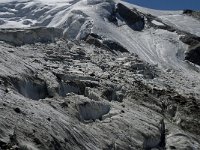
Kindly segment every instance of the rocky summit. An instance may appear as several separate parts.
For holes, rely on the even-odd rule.
[[[50,1],[44,0],[2,0],[0,4],[0,136],[0,150],[165,150],[200,150],[200,44],[200,13],[192,10],[176,11],[161,11],[144,8],[118,0],[54,0]]]

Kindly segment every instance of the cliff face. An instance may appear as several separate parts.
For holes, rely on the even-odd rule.
[[[117,149],[121,150],[134,149],[200,149],[200,136],[200,97],[199,92],[200,88],[199,63],[199,37],[200,33],[199,20],[191,15],[187,15],[180,12],[164,12],[143,8],[123,2],[119,2],[103,0],[81,1],[56,2],[46,3],[46,1],[19,1],[8,3],[0,3],[0,15],[2,20],[0,24],[0,126],[0,149],[57,150],[73,149],[78,150],[94,150],[98,149],[107,150]]]
[[[185,59],[195,64],[200,65],[200,59],[199,61],[200,55],[200,44],[196,45],[195,46],[190,48],[188,51],[187,53],[186,51],[186,55]]]

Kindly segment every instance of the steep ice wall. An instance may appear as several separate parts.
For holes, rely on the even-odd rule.
[[[18,46],[26,44],[33,44],[38,42],[43,43],[51,43],[57,41],[55,40],[62,37],[62,30],[54,28],[38,27],[38,28],[22,29],[0,29],[0,40],[2,40],[11,44]]]

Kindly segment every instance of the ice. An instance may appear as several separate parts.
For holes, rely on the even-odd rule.
[[[164,26],[164,24],[159,22],[155,20],[153,20],[152,23],[159,26]]]
[[[135,31],[128,26],[121,17],[117,18],[118,25],[111,22],[108,19],[112,14],[115,7],[115,2],[119,2],[131,9],[135,8],[138,11],[144,14],[150,14],[157,18],[152,20],[151,23],[157,26],[165,27],[165,24],[181,31],[188,32],[195,35],[200,36],[200,31],[199,20],[182,14],[182,11],[165,11],[148,9],[121,1],[115,0],[115,1],[97,0],[93,1],[83,0],[54,0],[50,1],[44,0],[32,0],[34,1],[18,0],[18,2],[23,6],[21,9],[17,8],[13,8],[13,5],[4,0],[1,3],[7,2],[7,12],[0,11],[1,19],[0,28],[27,28],[41,26],[53,27],[62,29],[64,38],[72,40],[78,40],[82,39],[91,33],[94,33],[101,36],[106,40],[114,41],[118,43],[128,50],[129,52],[137,54],[140,58],[149,63],[154,65],[158,65],[162,70],[172,69],[187,80],[181,84],[188,86],[188,81],[195,81],[200,79],[199,75],[184,59],[185,52],[189,47],[180,40],[180,33],[173,32],[163,29],[145,28],[140,31]],[[183,89],[186,87],[180,85]]]

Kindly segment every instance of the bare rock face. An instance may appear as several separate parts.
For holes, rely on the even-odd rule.
[[[116,11],[124,20],[129,26],[135,30],[140,31],[144,29],[145,21],[144,22],[144,17],[135,9],[132,10],[120,3],[117,4],[117,9]]]
[[[102,41],[101,43],[102,38],[95,34],[88,34],[90,35],[86,35],[88,36],[83,39],[88,43],[92,45],[95,45],[97,47],[103,47]]]
[[[200,65],[200,60],[199,62],[200,54],[200,37],[189,34],[185,34],[187,35],[181,37],[180,40],[189,46],[189,47],[185,53],[185,60],[186,60],[195,64]]]
[[[187,60],[195,64],[200,65],[200,44],[199,44],[195,46],[190,48],[188,51],[189,52],[186,52],[185,60]]]
[[[103,43],[105,46],[112,50],[118,51],[123,53],[128,52],[130,52],[119,43],[111,40],[104,40]]]
[[[115,40],[104,39],[100,36],[96,34],[92,33],[90,34],[89,34],[82,40],[84,40],[88,43],[97,47],[105,49],[114,52],[112,53],[119,52],[124,53],[128,53],[129,51],[123,46],[118,42],[114,41]]]
[[[18,46],[26,44],[32,44],[37,42],[46,43],[55,42],[56,37],[57,38],[61,38],[62,36],[62,30],[54,28],[39,27],[37,28],[31,28],[26,30],[22,29],[1,29],[0,32],[0,40],[10,43],[14,45]]]
[[[191,16],[200,20],[200,11],[196,11],[187,9],[183,11],[183,14]]]

